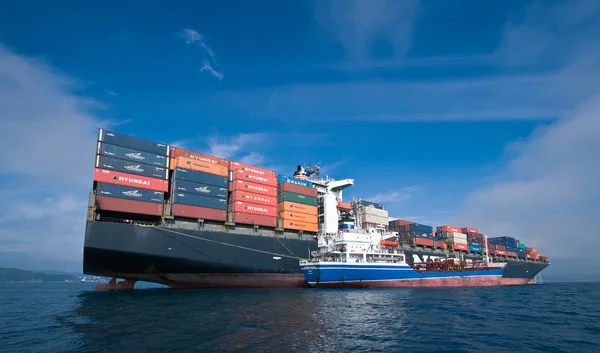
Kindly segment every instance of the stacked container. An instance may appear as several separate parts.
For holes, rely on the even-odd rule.
[[[439,235],[445,239],[450,248],[455,249],[453,250],[468,251],[469,249],[466,234],[458,232],[443,232]]]
[[[387,210],[377,207],[380,204],[374,204],[367,201],[361,201],[361,205],[362,205],[359,209],[359,214],[362,221],[362,228],[371,227],[375,227],[382,226],[387,229],[389,229],[389,215]]]
[[[229,205],[229,210],[232,214],[232,219],[235,224],[248,224],[256,226],[273,227],[277,227],[277,184],[276,173],[270,170],[237,162],[230,162],[231,180],[229,186],[231,193]]]
[[[175,164],[171,184],[172,216],[219,221],[226,221],[227,217],[228,183],[228,161],[217,157],[207,156],[203,158],[191,158],[192,154],[183,155],[180,149],[173,148],[171,152],[177,152],[177,156],[173,158]]]
[[[157,216],[162,216],[164,205],[164,193],[168,191],[169,149],[167,145],[105,130],[100,128],[98,139],[94,176],[97,208],[101,210]]]
[[[277,206],[283,229],[288,229],[309,232],[318,232],[318,194],[310,181],[296,179],[280,175],[278,178],[278,202]]]

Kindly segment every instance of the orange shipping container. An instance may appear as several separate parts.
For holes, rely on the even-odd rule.
[[[276,177],[272,176],[266,176],[240,170],[235,170],[237,171],[233,171],[231,180],[233,181],[240,180],[253,182],[270,186],[277,187],[277,181]]]
[[[283,221],[282,223],[284,229],[288,229],[305,231],[310,232],[318,232],[318,225],[315,223],[311,223],[295,221]]]
[[[180,168],[212,174],[227,177],[229,176],[229,172],[227,168],[217,164],[212,164],[208,162],[193,159],[180,156],[175,158],[176,160],[175,166]]]
[[[170,160],[169,168],[170,170],[174,170],[175,168],[175,158],[171,157]]]
[[[183,157],[208,163],[220,165],[224,167],[229,168],[229,161],[218,157],[207,155],[186,150],[175,147],[171,147],[171,157],[175,158],[176,157]]]
[[[279,213],[279,216],[282,220],[287,221],[297,221],[311,223],[318,223],[318,219],[317,215],[312,215],[301,213],[285,211]]]
[[[310,215],[318,215],[318,210],[316,206],[313,206],[304,204],[296,203],[288,201],[283,201],[285,202],[280,202],[278,205],[278,210],[279,212],[286,211],[292,211],[298,213],[302,213]]]
[[[273,196],[262,195],[254,193],[250,193],[243,191],[234,191],[230,197],[230,202],[238,201],[242,201],[256,204],[277,207],[277,198]]]
[[[237,162],[231,161],[229,167],[232,171],[236,171],[240,170],[246,172],[252,173],[261,176],[266,177],[270,177],[275,178],[276,176],[276,172],[272,170],[267,169],[249,165]]]
[[[234,212],[247,213],[261,215],[275,217],[277,216],[277,207],[263,205],[241,201],[235,201],[230,203],[229,208],[229,212]]]
[[[242,180],[234,180],[229,183],[229,191],[244,191],[251,192],[257,194],[272,196],[277,197],[277,188],[274,186],[253,183]]]

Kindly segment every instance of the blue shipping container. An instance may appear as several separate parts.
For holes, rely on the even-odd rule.
[[[169,158],[164,156],[148,152],[140,151],[124,147],[98,142],[97,154],[132,161],[138,162],[150,165],[168,168],[169,166]]]
[[[99,134],[99,141],[114,145],[130,148],[137,150],[144,151],[166,156],[169,156],[169,147],[168,145],[131,136],[122,134],[107,130],[100,129]]]
[[[282,175],[278,175],[277,177],[278,183],[290,183],[304,186],[313,188],[313,183],[307,180],[296,179],[296,178],[291,177]]]
[[[355,229],[355,226],[354,225],[344,224],[340,224],[338,229]]]
[[[471,241],[470,240],[469,245],[476,246],[477,246],[481,247],[482,245],[482,243],[478,241]]]
[[[152,166],[148,165],[105,156],[97,156],[96,161],[96,167],[98,168],[117,171],[130,174],[138,175],[142,175],[147,177],[163,179],[168,179],[168,169],[162,167]]]
[[[229,189],[212,185],[208,185],[184,180],[179,180],[175,179],[173,185],[174,185],[172,190],[175,192],[179,192],[190,193],[213,197],[222,198],[226,199],[228,195],[228,190]]]
[[[163,203],[164,196],[163,192],[130,187],[112,184],[102,183],[97,184],[96,192],[97,196],[103,196],[119,198],[146,202]]]
[[[178,192],[174,192],[172,198],[173,204],[180,204],[223,210],[227,210],[227,200],[225,199],[218,198],[189,193]]]
[[[430,232],[421,232],[409,231],[401,230],[397,232],[399,233],[397,234],[407,237],[415,237],[415,236],[431,238],[434,235]]]
[[[412,224],[399,226],[402,227],[407,228],[418,233],[432,233],[433,231],[433,227],[431,226],[426,225],[422,224],[414,223]]]
[[[185,180],[189,181],[203,184],[208,185],[212,185],[225,188],[228,188],[229,180],[228,182],[228,177],[215,175],[202,172],[189,170],[180,168],[175,168],[173,177],[174,179]]]
[[[506,251],[513,252],[517,252],[517,248],[516,247],[512,248],[514,247],[508,247],[507,245]]]
[[[482,251],[482,247],[480,246],[469,246],[469,250],[470,252],[474,252],[481,253]]]

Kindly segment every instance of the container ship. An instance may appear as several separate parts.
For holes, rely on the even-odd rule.
[[[301,261],[307,261],[323,250],[327,243],[347,233],[368,234],[371,240],[375,235],[393,246],[386,251],[401,254],[406,265],[420,271],[442,267],[448,271],[475,266],[483,262],[488,266],[502,264],[500,272],[493,272],[499,285],[533,284],[535,276],[551,264],[549,259],[516,239],[508,237],[488,238],[475,229],[446,225],[435,228],[409,221],[390,218],[384,205],[360,199],[343,203],[342,191],[355,183],[353,179],[336,180],[320,176],[319,166],[298,166],[291,175],[279,175],[273,170],[194,152],[177,147],[99,128],[95,157],[93,184],[89,197],[84,246],[83,274],[112,278],[108,283],[97,284],[96,289],[133,289],[137,281],[154,282],[177,288],[246,288],[269,287],[308,287],[312,285],[301,270]],[[449,286],[443,280],[433,286]],[[475,281],[460,285],[477,285]]]

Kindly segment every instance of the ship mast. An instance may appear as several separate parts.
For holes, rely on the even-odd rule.
[[[486,261],[489,265],[489,255],[488,246],[487,235],[484,235],[485,249],[486,257]]]

